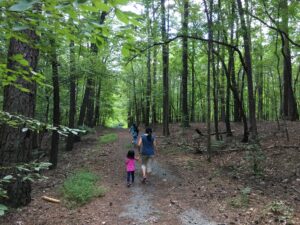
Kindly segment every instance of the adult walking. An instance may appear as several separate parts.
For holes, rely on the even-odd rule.
[[[129,130],[130,134],[131,132],[132,138],[132,142],[135,147],[137,144],[138,137],[139,133],[139,130],[136,124],[134,123],[133,123]]]
[[[152,170],[151,165],[152,167],[153,156],[154,158],[155,153],[157,153],[156,146],[156,142],[155,138],[152,134],[152,129],[150,128],[146,128],[145,134],[141,135],[138,142],[138,147],[140,150],[141,157],[142,161],[142,165],[141,166],[143,178],[142,182],[145,183],[147,178],[147,176]]]

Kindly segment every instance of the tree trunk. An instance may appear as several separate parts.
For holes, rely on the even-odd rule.
[[[59,82],[58,65],[56,49],[56,45],[55,41],[51,38],[50,43],[52,47],[51,56],[52,72],[53,92],[53,126],[58,127],[60,124],[60,107],[59,86]],[[52,164],[50,168],[54,170],[57,166],[58,155],[59,141],[59,134],[56,130],[52,130],[52,138],[50,154],[49,158],[49,162]]]
[[[244,14],[244,9],[243,9],[241,0],[237,0],[238,8],[241,24],[243,40],[244,40],[244,44],[245,56],[244,55],[246,68],[245,68],[247,76],[248,92],[248,100],[249,116],[250,126],[251,138],[255,140],[257,137],[256,114],[255,107],[255,101],[253,93],[253,86],[252,69],[251,50],[250,46],[251,40],[249,29],[246,25]],[[244,1],[247,2],[247,0]]]
[[[195,41],[193,41],[192,44],[192,55],[191,59],[192,69],[192,89],[191,106],[191,122],[195,122]]]
[[[98,87],[96,97],[95,115],[94,119],[93,126],[97,126],[99,124],[100,112],[100,101],[101,91],[102,85],[101,78],[99,78]]]
[[[76,75],[75,58],[74,41],[71,41],[70,44],[70,63],[69,76],[70,88],[69,99],[70,97],[69,104],[69,121],[68,125],[70,128],[74,128],[75,126],[76,105]],[[69,134],[67,140],[66,147],[66,151],[70,151],[73,149],[74,141],[74,136],[73,134]]]
[[[145,117],[145,126],[149,126],[150,117],[150,113],[151,107],[150,108],[151,102],[151,49],[149,48],[147,50],[147,75],[146,94],[146,98]],[[149,47],[151,45],[151,23],[149,10],[150,8],[150,1],[148,0],[146,0],[146,7],[147,25],[147,43]]]
[[[157,85],[157,49],[158,48],[154,47],[153,52],[153,89],[152,96],[153,94],[152,105],[152,123],[155,124],[157,123],[157,116],[156,107]]]
[[[211,134],[210,136],[211,130],[211,105],[210,86],[211,66],[211,61],[213,50],[213,45],[212,40],[213,36],[212,29],[212,0],[210,0],[210,7],[209,12],[207,5],[206,0],[204,0],[205,11],[207,19],[208,25],[208,53],[207,72],[207,119],[207,136],[208,134],[207,143],[208,160],[210,163],[212,154],[211,151]]]
[[[299,119],[299,115],[297,109],[297,105],[294,94],[292,86],[292,75],[291,54],[289,45],[289,41],[286,36],[281,33],[280,33],[282,41],[282,45],[283,63],[284,61],[283,70],[283,114],[285,118],[290,120],[292,121],[297,120]],[[282,16],[281,28],[287,35],[289,34],[288,23],[289,18],[288,9],[288,1],[286,0],[281,0],[280,4],[281,8]]]
[[[169,50],[168,43],[167,45],[166,43],[162,45],[162,51],[163,71],[163,135],[168,136],[170,132],[169,131],[169,81],[168,77],[169,69]],[[165,0],[161,0],[161,20],[162,22],[161,27],[162,39],[164,42],[167,41],[168,36],[166,30],[166,21],[165,4]]]
[[[84,95],[81,106],[80,111],[78,122],[78,126],[82,126],[84,122],[85,117],[88,103],[88,99],[91,97],[89,97],[90,95],[90,91],[92,84],[92,80],[89,78],[87,78],[85,90]]]
[[[189,123],[188,102],[188,87],[187,83],[188,79],[188,40],[186,36],[187,34],[188,36],[188,26],[189,6],[189,0],[183,0],[183,5],[184,7],[182,21],[182,33],[184,36],[182,39],[182,80],[181,85],[182,83],[182,90],[181,88],[182,94],[181,93],[182,101],[182,126],[185,127],[189,127]]]
[[[22,131],[22,127],[16,128],[9,127],[8,125],[0,125],[0,167],[9,166],[14,166],[15,164],[28,163],[31,157],[33,132],[29,130],[25,132]],[[20,75],[15,82],[17,84],[24,88],[28,89],[28,93],[20,90],[13,85],[4,86],[3,106],[3,110],[10,113],[23,115],[27,117],[34,118],[36,94],[36,84],[34,80],[30,82],[26,80]],[[18,62],[13,60],[13,56],[20,54],[27,60],[30,67],[34,72],[37,67],[38,58],[39,54],[39,50],[33,47],[38,43],[39,39],[34,30],[27,29],[19,32],[27,38],[31,42],[23,42],[12,37],[9,44],[8,53],[7,68],[11,71],[25,71],[29,74],[22,74],[26,77],[32,77],[29,67],[22,67]],[[31,190],[31,186],[29,181],[24,181],[20,178],[8,185],[8,190],[9,204],[14,207],[27,205],[31,200],[30,194]],[[14,76],[16,75],[9,71],[8,76]],[[1,173],[0,178],[6,174]]]

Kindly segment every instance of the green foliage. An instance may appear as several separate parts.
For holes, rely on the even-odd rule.
[[[36,131],[38,132],[44,130],[55,130],[60,134],[64,136],[66,136],[71,133],[75,135],[77,135],[80,133],[84,133],[87,131],[78,129],[72,129],[68,127],[60,125],[59,127],[55,127],[49,124],[43,123],[37,120],[20,115],[14,115],[7,112],[1,111],[0,112],[0,124],[5,124],[12,127],[18,128],[22,127],[22,132],[26,132],[29,130]]]
[[[31,162],[33,163],[21,164],[11,167],[0,167],[0,170],[11,171],[12,174],[9,174],[5,176],[0,179],[0,199],[3,198],[7,198],[7,192],[4,188],[5,184],[7,184],[13,181],[18,177],[21,177],[23,181],[28,180],[32,182],[39,181],[41,181],[48,178],[39,173],[40,171],[48,169],[51,165],[51,163],[45,162]],[[5,205],[1,204],[0,205],[0,216],[4,215],[5,211],[9,210],[8,209]]]
[[[259,143],[249,143],[251,144],[247,145],[247,150],[248,150],[246,158],[249,162],[251,166],[251,169],[256,176],[261,176],[263,173],[263,164],[266,158],[264,153],[263,152]]]
[[[17,4],[13,5],[9,8],[10,11],[14,11],[19,12],[25,11],[31,8],[32,8],[33,4],[39,2],[38,0],[20,0]]]
[[[1,204],[0,205],[0,216],[2,216],[6,213],[4,212],[8,210],[8,209],[5,205]]]
[[[105,192],[105,189],[96,185],[97,181],[99,181],[99,177],[94,174],[94,173],[87,171],[77,171],[72,175],[65,180],[62,188],[62,192],[65,199],[69,202],[70,206],[77,206],[82,205],[86,203],[94,197],[96,197],[103,196]]]
[[[239,195],[231,199],[229,203],[232,207],[236,208],[247,207],[249,206],[249,196],[251,192],[251,188],[247,187],[241,190]]]
[[[282,221],[286,221],[293,217],[293,209],[285,204],[283,201],[274,201],[267,205],[266,210],[268,212],[272,212],[276,217],[277,215],[278,220]]]
[[[110,134],[106,134],[102,136],[101,135],[99,141],[100,143],[101,144],[105,144],[113,142],[117,140],[118,136],[116,133],[108,133]]]

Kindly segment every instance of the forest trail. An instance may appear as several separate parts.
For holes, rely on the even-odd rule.
[[[11,211],[4,217],[0,217],[0,225],[114,225],[148,225],[152,224],[167,225],[188,225],[192,224],[205,225],[218,225],[283,224],[281,215],[285,215],[290,224],[300,224],[300,213],[298,192],[300,183],[300,179],[287,172],[297,168],[299,158],[298,151],[287,149],[276,149],[272,151],[268,148],[276,143],[281,145],[286,142],[277,143],[276,138],[270,139],[270,135],[267,131],[272,131],[277,124],[263,124],[266,128],[266,139],[261,142],[268,157],[264,178],[254,178],[246,167],[237,167],[237,165],[246,165],[247,153],[241,156],[241,152],[234,151],[230,154],[214,155],[214,163],[208,163],[205,154],[196,154],[187,147],[192,143],[192,136],[195,126],[190,129],[186,136],[183,135],[180,127],[176,125],[172,126],[173,136],[166,138],[162,137],[159,127],[154,129],[157,136],[159,155],[155,158],[153,175],[149,179],[149,183],[145,185],[141,183],[140,163],[136,165],[136,183],[128,189],[126,181],[125,161],[127,151],[132,148],[130,133],[124,129],[100,129],[93,133],[83,136],[81,141],[76,144],[72,152],[60,151],[58,168],[44,173],[49,179],[32,184],[32,201],[28,206]],[[79,170],[88,170],[98,175],[101,179],[98,184],[106,189],[105,196],[93,199],[84,205],[70,208],[61,191],[64,181],[72,174]],[[102,135],[116,133],[118,137],[113,143],[101,144],[99,139]],[[284,212],[278,215],[272,212],[269,207],[275,204],[274,199],[279,203],[284,202]],[[60,204],[50,203],[41,199],[44,195],[62,200]],[[248,202],[242,202],[241,191],[250,189],[251,193],[247,197]],[[299,133],[299,126],[289,128],[294,133]],[[292,143],[299,143],[297,135]],[[278,165],[275,170],[270,170],[274,165]],[[285,162],[282,157],[283,154],[287,155]],[[195,125],[201,128],[201,123]],[[236,125],[235,130],[240,128]],[[228,148],[232,148],[233,143]],[[46,156],[43,161],[47,160]]]
[[[120,183],[124,188],[128,197],[127,201],[123,202],[121,207],[121,211],[118,216],[119,220],[118,224],[134,224],[138,225],[147,224],[184,224],[212,225],[217,224],[208,220],[198,211],[187,206],[182,206],[176,200],[172,199],[175,193],[178,194],[182,193],[180,188],[181,180],[174,172],[168,169],[166,165],[160,161],[160,157],[156,157],[153,163],[153,173],[147,184],[141,184],[141,178],[140,163],[138,162],[136,166],[136,176],[135,183],[129,188],[126,187],[124,168],[124,158],[129,148],[128,147],[131,142],[130,136],[126,130],[120,130],[118,133],[119,137],[118,144],[118,150],[113,158],[117,161],[116,165],[122,165],[121,167],[115,168],[114,178],[115,182]]]
[[[27,206],[11,212],[4,218],[0,218],[0,224],[7,225],[55,225],[59,224],[66,225],[84,225],[88,224],[95,225],[101,224],[122,225],[129,224],[133,225],[156,224],[165,225],[170,224],[174,225],[178,224],[187,225],[191,224],[206,225],[213,225],[217,224],[205,218],[201,212],[191,206],[192,198],[186,198],[182,179],[173,171],[164,164],[162,156],[156,157],[153,168],[153,174],[149,179],[149,183],[145,184],[141,184],[141,178],[140,163],[136,164],[136,179],[134,184],[129,189],[126,185],[126,181],[125,160],[127,151],[131,148],[131,137],[127,130],[121,129],[112,129],[104,132],[112,132],[118,134],[118,140],[112,143],[103,145],[99,145],[99,137],[103,132],[87,135],[82,138],[82,141],[77,144],[72,152],[63,152],[57,169],[53,171],[46,171],[47,180],[33,185],[32,198],[32,202]],[[82,206],[74,208],[67,207],[67,203],[63,200],[61,193],[61,186],[66,177],[75,171],[82,169],[87,169],[93,171],[101,177],[100,185],[105,187],[107,190],[104,197],[96,198]],[[62,200],[62,204],[57,204],[46,202],[40,198],[44,195],[54,197]]]

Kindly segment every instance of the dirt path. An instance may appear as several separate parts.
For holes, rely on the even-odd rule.
[[[217,224],[208,220],[197,210],[188,206],[181,205],[178,201],[172,199],[175,192],[180,193],[181,192],[180,185],[182,180],[177,176],[160,161],[160,157],[156,157],[153,164],[153,174],[149,179],[149,181],[146,185],[141,183],[140,163],[137,164],[137,181],[133,186],[129,188],[130,194],[127,203],[122,206],[123,210],[118,217],[124,218],[124,224],[151,224],[155,223],[160,224],[189,224],[210,225]],[[126,133],[120,131],[119,136],[120,152],[122,152],[121,160],[125,154],[126,156],[126,150],[125,146],[129,143],[130,139]]]
[[[61,224],[65,225],[106,224],[118,225],[133,224],[139,225],[146,224],[170,224],[174,225],[178,224],[189,225],[187,224],[210,225],[217,224],[205,218],[200,211],[196,210],[192,205],[193,199],[188,199],[185,197],[183,181],[176,173],[165,164],[161,155],[155,159],[153,175],[149,179],[149,183],[145,184],[141,183],[140,165],[137,163],[136,182],[129,188],[126,187],[125,157],[127,152],[130,147],[130,136],[127,130],[109,130],[118,134],[118,141],[110,144],[99,146],[98,140],[100,133],[89,135],[83,138],[82,142],[78,143],[73,152],[65,153],[61,155],[59,166],[55,171],[48,171],[46,175],[49,179],[39,184],[34,184],[34,188],[32,194],[33,199],[29,206],[11,212],[5,217],[0,219],[0,224],[15,225],[31,225],[37,224],[54,225]],[[96,198],[84,206],[72,209],[66,207],[65,203],[59,204],[54,204],[41,200],[41,195],[46,195],[62,199],[60,188],[66,177],[75,170],[82,168],[89,169],[102,176],[101,184],[107,189],[106,195],[101,198]]]

